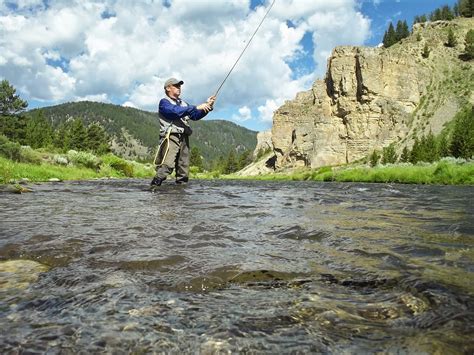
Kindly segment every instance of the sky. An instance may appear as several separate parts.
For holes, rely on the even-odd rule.
[[[75,101],[88,100],[133,107],[156,112],[159,100],[164,96],[163,83],[172,76],[184,81],[181,97],[190,104],[198,105],[214,94],[254,32],[273,0],[16,0],[0,0],[0,79],[7,79],[16,89],[21,98],[28,101],[30,109]],[[287,100],[293,99],[297,92],[309,90],[315,80],[324,78],[327,60],[336,45],[355,45],[378,46],[390,21],[406,20],[410,26],[416,15],[428,14],[438,7],[445,5],[453,6],[458,0],[275,0],[275,4],[251,43],[220,91],[214,110],[205,119],[225,119],[256,131],[271,129],[273,112]]]

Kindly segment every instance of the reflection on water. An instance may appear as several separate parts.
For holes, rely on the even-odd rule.
[[[164,351],[169,352],[314,352],[337,353],[383,352],[472,353],[474,349],[472,338],[474,320],[473,187],[381,185],[286,182],[194,181],[185,187],[166,184],[157,194],[145,191],[147,181],[125,181],[89,182],[37,185],[31,195],[0,195],[0,298],[1,326],[0,347],[1,351],[64,352]]]

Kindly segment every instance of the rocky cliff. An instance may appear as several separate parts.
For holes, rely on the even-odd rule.
[[[308,167],[315,168],[321,166],[351,163],[365,157],[373,151],[395,142],[400,150],[406,145],[410,145],[415,136],[427,133],[431,130],[435,135],[441,131],[445,123],[451,120],[461,105],[473,100],[473,62],[463,61],[464,39],[468,30],[474,27],[474,18],[461,18],[449,22],[441,21],[415,25],[412,35],[389,48],[336,47],[329,59],[325,78],[314,83],[311,90],[297,94],[295,99],[287,102],[275,112],[272,130],[272,141],[276,158],[276,168]],[[453,29],[458,43],[454,48],[446,46],[449,27]],[[430,51],[429,56],[422,54],[426,43]]]

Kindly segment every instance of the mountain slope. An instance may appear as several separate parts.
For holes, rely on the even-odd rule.
[[[69,119],[80,118],[86,125],[95,122],[101,124],[112,138],[112,147],[113,151],[125,157],[145,159],[153,154],[159,139],[159,121],[156,113],[111,104],[83,101],[41,108],[45,115],[56,128],[60,123]],[[197,122],[192,122],[193,132],[190,145],[198,147],[204,159],[206,165],[210,164],[212,160],[221,156],[225,156],[233,149],[237,152],[255,149],[257,132],[252,131],[228,121],[203,119]],[[32,113],[38,109],[28,111]]]

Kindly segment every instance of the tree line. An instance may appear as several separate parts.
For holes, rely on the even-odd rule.
[[[65,151],[72,150],[90,151],[97,154],[103,154],[109,151],[109,138],[104,128],[97,123],[92,123],[86,126],[80,118],[71,119],[61,123],[58,127],[54,127],[51,123],[45,116],[42,110],[37,110],[26,116],[25,111],[28,105],[26,101],[20,98],[15,89],[7,80],[2,80],[0,84],[0,133],[11,141],[34,148],[52,147]]]
[[[211,170],[218,173],[223,174],[230,174],[239,171],[252,162],[252,152],[249,150],[245,150],[240,153],[235,152],[234,150],[230,150],[226,157],[222,155],[215,159],[211,163]],[[191,150],[190,161],[190,165],[196,167],[200,171],[205,170],[203,158],[200,151],[198,147],[194,146]]]
[[[448,5],[443,6],[436,9],[428,15],[415,16],[413,23],[424,23],[428,21],[436,21],[441,20],[450,21],[457,17],[473,17],[474,13],[474,0],[459,0],[452,8]],[[383,39],[383,46],[387,48],[397,43],[410,35],[410,32],[406,20],[402,21],[398,20],[396,27],[390,22],[387,30],[385,31]],[[466,41],[467,43],[467,36]]]
[[[397,155],[395,147],[393,143],[388,146],[383,148],[382,152],[375,150],[369,157],[369,162],[372,167],[380,163],[384,164],[400,162],[408,162],[414,164],[421,162],[434,162],[444,157],[450,157],[470,159],[474,156],[474,106],[467,106],[456,115],[453,121],[453,127],[449,129],[445,130],[435,137],[431,131],[425,136],[424,134],[421,138],[415,137],[411,150],[406,145],[400,155]]]

